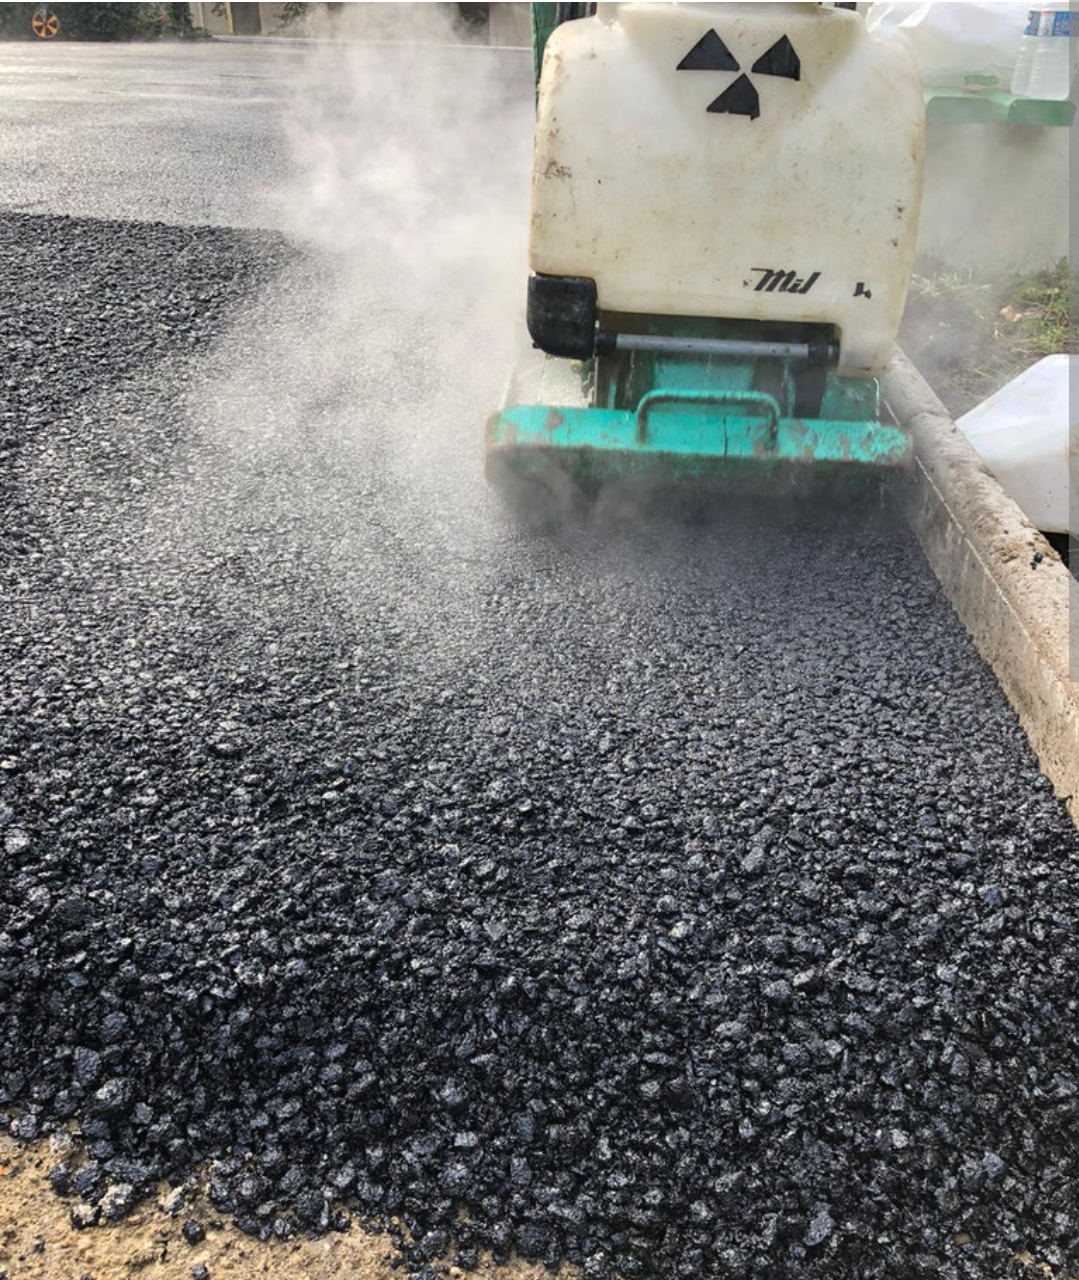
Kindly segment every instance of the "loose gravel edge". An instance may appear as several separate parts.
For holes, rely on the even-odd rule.
[[[885,403],[896,421],[913,434],[916,466],[903,496],[906,515],[948,599],[1015,710],[1042,769],[1079,828],[1079,684],[1070,673],[1069,594],[1079,621],[1079,585],[1039,531],[1029,522],[964,437],[940,400],[906,357],[898,353],[881,381]]]

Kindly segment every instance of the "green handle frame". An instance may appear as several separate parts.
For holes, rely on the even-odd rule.
[[[648,420],[651,409],[660,404],[700,406],[713,406],[720,409],[731,407],[755,405],[763,407],[771,438],[774,442],[778,437],[781,411],[778,401],[768,393],[746,390],[685,391],[665,389],[655,389],[642,396],[637,412],[637,434],[639,442],[643,444],[648,438]]]

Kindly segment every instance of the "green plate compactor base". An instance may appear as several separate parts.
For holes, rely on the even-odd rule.
[[[512,476],[542,478],[557,469],[585,490],[625,479],[732,481],[742,489],[750,472],[773,483],[778,472],[802,472],[811,466],[817,479],[843,470],[879,474],[910,463],[911,439],[903,430],[880,421],[879,390],[876,379],[841,379],[828,369],[800,370],[798,344],[733,339],[655,338],[655,350],[646,336],[619,335],[617,352],[573,363],[534,352],[524,358],[508,388],[504,407],[489,418],[486,437],[487,476],[496,483]]]

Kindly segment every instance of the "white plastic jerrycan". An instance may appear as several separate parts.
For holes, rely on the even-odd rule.
[[[900,42],[871,36],[858,13],[805,3],[641,4],[600,4],[594,17],[561,24],[547,41],[540,82],[533,175],[530,265],[536,273],[594,278],[601,310],[623,313],[831,324],[838,332],[842,375],[876,375],[891,357],[909,282],[918,222],[924,143],[924,112],[917,66]]]
[[[1069,406],[1069,373],[1071,356],[1059,354],[1044,358],[957,421],[958,427],[1033,525],[1044,532],[1079,534],[1079,405]]]

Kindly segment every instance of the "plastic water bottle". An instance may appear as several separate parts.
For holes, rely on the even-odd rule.
[[[1034,49],[1038,39],[1038,30],[1040,22],[1040,12],[1032,9],[1028,14],[1028,20],[1021,41],[1017,61],[1013,71],[1010,87],[1012,94],[1017,97],[1027,96],[1029,88]]]
[[[1069,98],[1072,76],[1072,66],[1070,32],[1070,15],[1068,10],[1043,10],[1040,16],[1038,46],[1035,50],[1027,96],[1034,98],[1061,100]]]
[[[1068,10],[1030,10],[1011,84],[1011,92],[1018,97],[1054,100],[1068,99],[1071,85],[1072,71],[1070,40],[1070,15]]]

